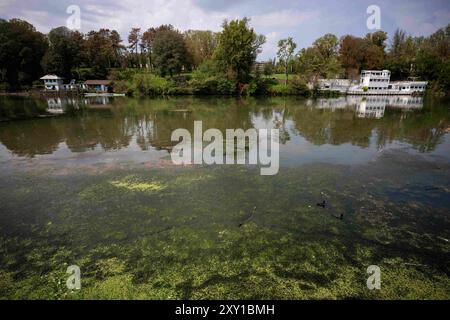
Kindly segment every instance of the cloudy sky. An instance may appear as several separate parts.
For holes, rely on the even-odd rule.
[[[242,18],[246,16],[251,18],[251,24],[257,32],[266,35],[267,39],[263,52],[259,58],[261,60],[272,57],[276,54],[276,45],[278,40],[291,35],[301,48],[308,46],[318,37],[326,33],[333,33],[339,36],[346,34],[363,35],[371,31],[367,27],[366,21],[369,16],[366,11],[369,5],[377,5],[381,11],[381,29],[391,34],[398,28],[406,29],[411,35],[428,35],[450,23],[450,0],[341,0],[337,1],[313,0],[150,0],[0,0],[0,18],[9,19],[14,17],[24,19],[32,23],[40,32],[47,32],[52,28],[66,24],[69,15],[66,11],[70,5],[78,5],[81,11],[81,31],[85,32],[102,27],[118,30],[125,40],[131,27],[139,27],[143,29],[169,23],[181,30],[194,29],[208,29],[218,32],[224,19]]]

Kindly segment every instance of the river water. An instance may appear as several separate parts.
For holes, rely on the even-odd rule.
[[[163,99],[111,98],[101,97],[88,99],[0,97],[0,298],[51,299],[267,299],[354,298],[373,299],[450,298],[450,101],[427,98],[426,97],[350,97],[310,100],[295,98],[240,99],[211,97],[203,98],[184,97]],[[203,121],[203,129],[280,129],[280,170],[275,176],[262,176],[256,165],[174,165],[170,156],[172,131],[183,127],[192,133],[196,120]],[[80,266],[82,290],[68,290],[66,268],[71,265]],[[368,290],[367,267],[377,265],[381,271],[381,290]]]

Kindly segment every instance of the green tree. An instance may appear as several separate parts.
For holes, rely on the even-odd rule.
[[[383,69],[385,63],[386,55],[385,51],[386,45],[385,41],[387,40],[387,33],[383,31],[378,31],[376,32],[367,34],[364,40],[365,42],[364,46],[362,68],[370,70],[376,70]]]
[[[280,40],[278,43],[278,49],[277,56],[279,60],[283,65],[286,78],[285,79],[285,84],[286,86],[288,82],[289,66],[293,58],[295,49],[296,49],[297,45],[290,36],[289,38]]]
[[[416,76],[423,80],[433,81],[432,86],[434,91],[438,91],[448,96],[450,95],[450,80],[449,76],[450,64],[450,23],[447,27],[440,29],[425,39],[416,40],[418,47],[417,54],[415,59],[416,71]]]
[[[322,69],[321,76],[323,77],[330,78],[335,77],[341,73],[341,68],[340,64],[338,60],[338,46],[339,42],[336,36],[332,34],[326,34],[314,41],[313,46],[316,50],[319,56],[319,63]]]
[[[139,28],[132,28],[132,29],[129,34],[128,39],[129,45],[132,55],[133,53],[137,62],[138,66],[142,67],[142,64],[140,58],[139,51],[138,53],[139,48],[141,48],[140,44],[141,38],[141,29]]]
[[[38,78],[42,75],[41,60],[47,50],[48,44],[46,37],[35,29],[31,24],[25,21],[17,19],[12,19],[8,21],[0,19],[0,81],[6,81],[13,89],[24,85],[28,85]]]
[[[189,30],[184,33],[187,48],[189,55],[192,59],[192,64],[195,69],[206,60],[211,58],[217,45],[217,34],[211,31],[195,30]]]
[[[245,18],[241,20],[224,21],[223,25],[223,29],[218,38],[218,44],[214,53],[213,58],[217,63],[218,67],[230,77],[238,83],[244,83],[248,81],[251,69],[262,46],[265,42],[265,37],[262,35],[257,35],[252,28],[249,27],[249,18]]]
[[[59,27],[51,30],[47,37],[49,40],[49,48],[42,60],[42,63],[45,73],[52,73],[67,78],[71,78],[72,74],[71,71],[73,67],[77,65],[81,49],[79,42],[75,41],[75,36],[74,32],[65,27]]]
[[[172,78],[173,74],[180,73],[187,65],[188,59],[188,53],[184,39],[180,32],[173,30],[165,30],[157,33],[153,43],[153,55],[155,64],[158,69],[160,74],[163,76],[169,74]]]
[[[322,73],[322,62],[317,48],[313,47],[308,47],[310,48],[305,48],[301,49],[297,56],[296,65],[297,72],[305,78],[310,81],[314,83],[321,77]]]
[[[119,67],[122,65],[120,53],[121,54],[125,48],[121,45],[121,41],[120,37],[116,31],[111,31],[108,29],[101,29],[98,31],[91,31],[86,35],[85,50],[87,58],[88,66],[92,68],[92,76],[96,78],[105,78],[108,73],[108,69],[115,67]]]
[[[312,47],[306,49],[302,49],[298,54],[296,63],[298,71],[304,75],[308,79],[313,82],[315,82],[320,78],[331,78],[335,77],[341,73],[342,68],[338,58],[338,38],[332,34],[327,34],[314,41]]]
[[[151,68],[153,68],[152,53],[153,55],[153,43],[155,39],[157,33],[163,31],[173,31],[174,29],[173,25],[167,24],[169,25],[162,25],[156,28],[152,27],[147,30],[142,34],[141,41],[141,49],[144,54],[147,61],[146,64]]]
[[[345,76],[351,79],[356,79],[359,75],[362,66],[364,54],[363,55],[364,45],[364,40],[360,38],[348,35],[342,37],[340,41],[339,58],[341,64],[345,72]]]
[[[385,67],[391,71],[391,78],[395,80],[400,80],[405,79],[409,77],[414,76],[415,62],[418,51],[417,41],[412,37],[407,35],[405,31],[397,29],[394,34],[392,41],[392,44],[389,50],[386,61]]]

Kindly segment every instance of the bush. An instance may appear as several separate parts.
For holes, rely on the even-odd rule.
[[[0,92],[8,92],[10,90],[10,86],[9,83],[3,82],[1,83],[0,84]]]
[[[206,77],[206,75],[202,75],[195,73],[192,79],[189,83],[189,84],[192,88],[193,92],[197,94],[213,94],[216,92],[217,88],[217,83],[214,78],[215,77]]]
[[[167,79],[162,77],[156,76],[152,74],[140,74],[138,73],[133,76],[131,83],[130,88],[133,94],[146,95],[164,95],[169,93],[169,89],[173,86]]]
[[[301,95],[306,96],[310,95],[310,91],[305,80],[304,80],[300,77],[296,75],[290,80],[289,85],[290,88],[293,94]]]
[[[217,92],[220,94],[227,95],[231,95],[235,94],[236,88],[236,86],[234,82],[224,77],[217,79]]]
[[[258,84],[256,80],[252,80],[248,85],[244,86],[243,85],[243,90],[242,94],[245,95],[251,96],[252,95],[256,95],[258,90]]]
[[[130,81],[123,80],[119,80],[114,82],[114,92],[119,93],[124,93],[128,95],[132,95],[134,92],[132,85]]]
[[[171,95],[192,95],[193,93],[193,92],[192,88],[186,87],[179,87],[175,86],[177,87],[170,87],[168,91],[168,94]]]
[[[230,80],[223,76],[209,75],[200,71],[193,72],[192,80],[188,82],[192,89],[193,93],[198,94],[206,94],[215,95],[213,94],[230,95],[235,94],[236,90],[236,86],[234,82]]]
[[[292,90],[289,86],[284,84],[279,83],[275,85],[272,85],[269,89],[269,93],[273,95],[288,95],[293,94]]]
[[[183,74],[185,75],[180,75],[172,77],[172,80],[177,87],[185,87],[189,84],[188,83],[192,78],[192,76],[188,74]]]

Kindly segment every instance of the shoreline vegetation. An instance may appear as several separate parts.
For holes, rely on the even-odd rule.
[[[238,96],[242,97],[249,96],[297,96],[310,98],[317,97],[334,97],[345,96],[345,93],[330,90],[326,91],[322,91],[315,88],[311,89],[307,87],[306,83],[296,79],[287,84],[281,83],[274,77],[265,77],[258,79],[257,89],[254,90],[245,86],[241,92],[237,93],[233,90],[228,90],[221,88],[217,79],[212,78],[199,85],[193,83],[192,76],[188,74],[169,78],[165,78],[149,73],[137,73],[129,79],[122,79],[113,82],[114,89],[114,93],[123,93],[127,96],[132,97],[146,97],[183,96]],[[73,90],[47,91],[43,90],[42,86],[34,86],[27,90],[3,92],[0,91],[0,96],[28,96],[32,97],[75,96],[82,96],[91,91],[85,90]]]
[[[208,95],[239,96],[274,96],[295,95],[308,97],[319,96],[340,96],[338,92],[318,92],[319,79],[358,79],[361,70],[391,70],[391,80],[421,80],[429,82],[427,91],[433,95],[450,96],[450,24],[427,37],[412,37],[402,30],[397,30],[391,39],[385,31],[370,32],[364,37],[345,35],[338,39],[334,34],[326,34],[318,39],[309,47],[296,51],[297,45],[291,37],[279,40],[277,56],[265,62],[256,62],[266,40],[264,35],[258,35],[250,25],[250,18],[238,20],[224,21],[221,32],[198,30],[179,31],[171,25],[164,25],[144,31],[135,27],[129,33],[127,46],[117,31],[106,29],[91,31],[85,34],[62,27],[54,28],[47,35],[38,31],[28,22],[17,19],[6,20],[0,19],[0,38],[5,39],[0,46],[0,93],[33,94],[44,89],[40,78],[45,74],[53,74],[81,83],[89,79],[107,79],[113,81],[115,93],[125,93],[130,96]]]

